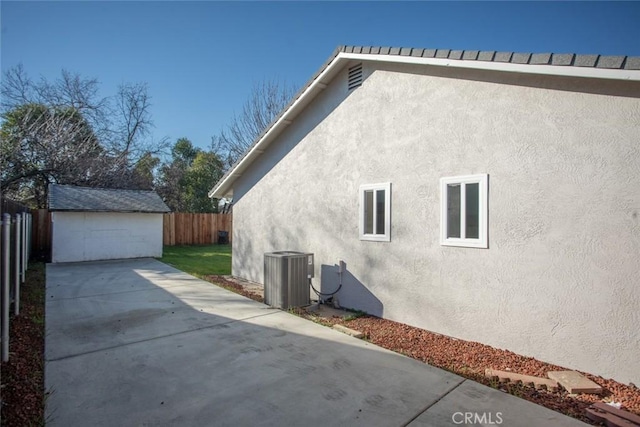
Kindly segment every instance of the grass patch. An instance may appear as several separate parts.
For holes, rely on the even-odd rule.
[[[343,319],[346,321],[351,321],[356,319],[367,315],[367,313],[363,311],[359,310],[350,309],[346,309],[346,310],[351,313]]]
[[[231,275],[231,245],[215,245],[191,246],[164,246],[163,251],[163,256],[159,260],[191,275],[202,278],[209,275]]]

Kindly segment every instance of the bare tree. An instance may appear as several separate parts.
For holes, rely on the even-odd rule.
[[[93,78],[87,78],[62,70],[60,78],[51,82],[43,78],[36,82],[30,79],[21,64],[9,69],[4,74],[1,89],[2,100],[1,104],[2,112],[6,113],[21,106],[29,104],[41,104],[53,109],[73,109],[80,113],[91,126],[96,134],[100,134],[107,126],[111,100],[107,97],[100,98],[98,94],[99,90],[99,82]]]
[[[119,153],[123,158],[127,158],[131,156],[138,157],[141,151],[146,153],[145,147],[140,147],[138,143],[142,138],[148,134],[153,124],[151,120],[150,109],[150,97],[149,97],[146,84],[139,84],[126,84],[119,87],[115,102],[115,108],[114,115],[116,118],[115,139],[111,142],[113,151]]]
[[[49,108],[42,104],[26,104],[5,114],[0,134],[0,146],[1,186],[3,191],[20,198],[34,198],[38,206],[46,205],[46,188],[50,182],[59,182],[73,184],[85,183],[97,176],[95,160],[101,156],[103,151],[90,126],[77,110],[69,108]]]
[[[294,87],[284,82],[273,80],[264,80],[258,83],[254,84],[249,97],[245,102],[240,114],[235,114],[229,125],[216,136],[212,138],[212,144],[214,148],[226,162],[226,167],[232,166],[264,131],[268,128],[290,101],[296,92]]]
[[[1,100],[0,104],[3,111],[9,110],[21,105],[33,102],[35,101],[34,87],[33,83],[24,70],[22,63],[17,66],[9,69],[4,74],[2,84],[0,91],[1,96]]]
[[[149,174],[154,164],[152,158],[166,148],[168,140],[150,141],[148,137],[152,126],[149,97],[146,84],[124,84],[114,97],[99,98],[98,81],[64,71],[59,79],[52,82],[42,79],[38,83],[30,80],[21,65],[6,71],[2,84],[2,126],[0,132],[0,186],[3,191],[22,199],[33,198],[38,206],[46,204],[47,184],[53,182],[67,184],[127,188],[138,185],[149,186]]]

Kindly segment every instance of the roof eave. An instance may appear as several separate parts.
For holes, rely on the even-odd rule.
[[[513,72],[529,74],[537,74],[562,76],[636,81],[640,81],[640,70],[612,68],[603,68],[572,66],[565,66],[545,64],[534,64],[473,60],[403,56],[395,55],[348,53],[342,53],[338,55],[349,60],[360,60],[365,61],[427,65],[496,71]]]
[[[258,156],[262,154],[267,146],[291,123],[295,116],[311,102],[315,96],[326,88],[329,82],[340,70],[345,60],[340,58],[343,53],[338,53],[335,57],[311,83],[306,88],[263,135],[249,150],[245,156],[236,164],[228,174],[221,179],[207,195],[211,198],[221,198],[229,196],[232,192],[231,185]]]
[[[214,187],[207,195],[211,198],[223,198],[233,194],[232,186],[235,181],[247,168],[284,129],[303,108],[310,103],[317,94],[323,90],[346,63],[356,60],[411,64],[508,72],[587,78],[596,78],[635,81],[640,81],[640,70],[626,69],[614,69],[574,66],[523,64],[508,62],[423,57],[419,57],[391,54],[378,54],[345,52],[339,47],[338,52],[314,80],[282,114],[262,137],[251,147],[247,153]]]

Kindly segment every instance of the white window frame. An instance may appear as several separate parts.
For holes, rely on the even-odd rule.
[[[478,174],[474,175],[469,175],[440,178],[441,198],[440,196],[441,210],[441,221],[440,244],[444,246],[473,247],[471,248],[488,248],[488,174]],[[466,198],[465,196],[466,184],[474,184],[479,183],[479,227],[478,234],[479,238],[466,238],[464,234],[466,230]],[[447,237],[448,223],[448,217],[447,213],[448,199],[447,184],[461,184],[460,204],[461,218],[460,231],[461,237],[457,238]]]
[[[360,185],[359,190],[360,205],[359,208],[359,230],[360,240],[371,241],[379,241],[390,242],[391,232],[391,182],[386,183],[370,184]],[[384,227],[386,231],[382,234],[371,234],[365,233],[365,191],[374,191],[374,207],[375,207],[375,195],[378,190],[385,190],[385,222]],[[373,215],[374,232],[377,221],[376,214],[376,209],[374,208]]]

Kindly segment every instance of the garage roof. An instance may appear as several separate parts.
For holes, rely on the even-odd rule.
[[[49,188],[48,201],[50,211],[109,212],[125,212],[158,213],[170,212],[170,210],[156,192],[143,190],[129,190],[102,188],[94,188],[52,184]]]

